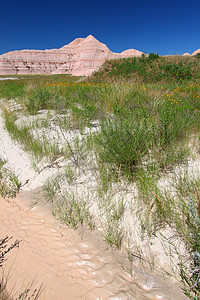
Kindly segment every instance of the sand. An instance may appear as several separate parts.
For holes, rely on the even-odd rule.
[[[141,271],[136,271],[131,277],[124,264],[124,268],[120,265],[123,257],[122,253],[109,248],[96,233],[88,231],[83,228],[75,231],[67,227],[52,217],[47,206],[43,204],[35,204],[42,195],[38,190],[34,192],[23,192],[14,200],[10,200],[0,199],[0,237],[13,236],[12,242],[16,239],[21,240],[19,249],[14,249],[8,253],[7,260],[3,266],[4,272],[8,281],[7,289],[16,296],[30,286],[32,291],[41,287],[41,292],[39,299],[49,300],[78,299],[171,299],[184,299],[173,280],[166,282],[161,279]]]

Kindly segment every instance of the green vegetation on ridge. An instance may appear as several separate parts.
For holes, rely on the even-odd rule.
[[[91,78],[96,82],[106,81],[109,82],[130,80],[136,83],[145,84],[151,83],[172,84],[170,83],[178,84],[184,82],[199,82],[200,76],[200,63],[199,56],[188,57],[186,56],[176,56],[160,57],[159,55],[151,53],[148,57],[144,55],[138,58],[135,57],[131,58],[107,61],[99,71],[95,73]]]

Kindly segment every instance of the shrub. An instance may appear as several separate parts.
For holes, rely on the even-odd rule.
[[[96,137],[97,147],[100,159],[104,162],[113,164],[115,165],[130,175],[138,165],[141,161],[145,154],[147,154],[149,148],[151,143],[151,133],[146,119],[144,119],[139,122],[133,118],[129,117],[127,120],[123,118],[118,120],[106,120],[101,123],[101,132]]]
[[[157,53],[150,53],[148,57],[148,60],[155,60],[160,58],[159,54]]]

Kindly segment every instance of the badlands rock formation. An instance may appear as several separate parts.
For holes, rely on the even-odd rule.
[[[87,38],[78,38],[67,45],[60,48],[61,49],[39,50],[29,50],[13,51],[0,55],[0,75],[21,74],[70,74],[78,76],[86,76],[91,74],[101,66],[107,59],[113,59],[136,56],[141,56],[142,52],[132,49],[127,50],[121,53],[114,53],[104,44],[99,41],[90,34]]]
[[[195,56],[196,54],[200,53],[200,49],[199,49],[195,51],[191,54],[191,56]],[[190,53],[184,53],[183,56],[190,56]]]
[[[200,53],[200,49],[197,50],[192,53],[192,55],[196,55],[196,54]]]

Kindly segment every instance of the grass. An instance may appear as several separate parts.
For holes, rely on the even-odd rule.
[[[65,192],[62,196],[62,201],[57,200],[55,204],[55,207],[54,214],[58,216],[61,220],[62,221],[68,225],[71,226],[76,229],[79,225],[83,226],[83,224],[85,224],[92,230],[93,230],[95,226],[91,215],[89,212],[86,201],[83,199],[76,199],[75,195],[74,194],[70,195],[69,193]]]
[[[80,199],[77,198],[74,193],[70,193],[66,191],[67,190],[62,191],[61,186],[61,182],[66,180],[71,182],[73,177],[71,168],[68,166],[63,175],[58,175],[55,179],[47,180],[46,185],[45,183],[44,189],[47,195],[47,197],[50,201],[52,205],[52,212],[54,216],[58,217],[61,221],[75,229],[79,226],[87,225],[92,231],[95,227],[93,220],[92,215],[90,214],[87,202],[84,198]]]
[[[143,231],[151,235],[156,233],[158,229],[166,226],[166,224],[173,228],[175,228],[181,238],[184,240],[187,252],[179,256],[180,261],[179,266],[179,270],[183,286],[184,293],[191,299],[199,299],[200,293],[200,258],[200,238],[199,234],[200,218],[200,177],[194,178],[186,172],[185,173],[174,176],[171,183],[170,188],[161,189],[158,184],[160,182],[149,174],[144,173],[139,175],[138,180],[140,194],[139,198],[140,206],[145,207],[145,211],[143,215],[142,224]]]
[[[175,83],[194,82],[199,81],[200,76],[199,65],[199,60],[197,56],[191,57],[173,56],[165,57],[161,57],[152,53],[151,55],[147,56],[143,56],[140,58],[133,58],[114,60],[109,61],[105,63],[101,70],[97,72],[92,76],[91,80],[98,81],[96,82],[103,81],[112,82],[117,81],[132,80],[141,84],[156,83],[166,84],[166,83]]]
[[[120,225],[124,212],[124,202],[122,198],[121,200],[115,203],[108,206],[104,206],[104,211],[103,213],[106,217],[105,219],[102,223],[103,231],[102,235],[109,245],[114,246],[119,249],[120,249],[122,245],[123,233],[122,229]],[[105,204],[105,200],[104,199],[104,204]]]
[[[115,165],[128,175],[130,175],[141,162],[142,158],[146,155],[150,147],[151,142],[151,138],[150,131],[147,124],[145,120],[140,123],[132,119],[123,119],[113,120],[115,121],[107,120],[101,123],[101,132],[97,135],[96,140],[100,160],[104,163],[110,163]]]
[[[200,228],[200,178],[191,178],[186,175],[181,177],[180,177],[176,185],[176,189],[179,200],[180,220],[176,220],[176,225],[178,231],[184,239],[188,250],[188,254],[186,259],[181,259],[180,266],[180,270],[182,281],[184,284],[184,291],[187,296],[191,299],[198,299],[200,296],[200,234],[199,236]],[[176,214],[175,218],[178,219]]]
[[[198,57],[161,57],[157,54],[152,54],[147,57],[114,60],[106,62],[101,69],[84,82],[75,84],[76,78],[60,76],[51,77],[46,76],[30,77],[16,81],[0,83],[1,89],[0,95],[4,100],[4,106],[8,105],[8,100],[13,97],[21,104],[22,110],[13,112],[7,109],[4,113],[5,124],[7,129],[15,140],[23,144],[25,150],[31,153],[39,160],[45,158],[54,163],[59,156],[67,160],[67,166],[62,174],[48,182],[45,187],[54,208],[54,214],[67,224],[75,228],[80,224],[85,224],[94,229],[94,222],[89,209],[89,201],[73,192],[64,192],[63,185],[69,187],[77,184],[77,178],[83,175],[86,169],[94,176],[97,183],[96,193],[93,194],[102,214],[102,220],[103,236],[109,244],[119,248],[123,245],[124,233],[122,224],[124,220],[125,201],[117,201],[113,196],[116,192],[114,188],[122,183],[129,187],[136,183],[138,191],[138,205],[140,213],[141,230],[144,236],[152,237],[161,229],[168,226],[176,230],[188,250],[187,263],[180,254],[179,269],[183,284],[185,294],[192,299],[199,299],[199,183],[186,177],[177,179],[170,191],[160,187],[160,180],[167,174],[174,174],[174,170],[179,166],[187,165],[188,159],[194,151],[191,145],[192,138],[197,137],[197,148],[199,148],[200,124],[200,61]],[[41,110],[54,111],[58,118],[54,119],[50,113],[43,121],[38,121],[31,125],[18,126],[17,120],[23,115],[39,117]],[[60,132],[60,136],[65,140],[65,145],[61,147],[56,143],[51,144],[44,133],[51,132],[56,128]],[[67,134],[72,131],[77,133],[76,139],[72,140],[67,138]],[[38,135],[43,130],[44,134]]]
[[[41,136],[37,136],[35,138],[31,131],[31,126],[24,126],[18,127],[15,123],[15,122],[17,118],[15,114],[13,114],[7,110],[4,110],[3,114],[5,121],[5,125],[7,130],[11,135],[14,140],[19,142],[23,144],[25,151],[27,151],[33,154],[36,161],[38,161],[42,159],[40,158],[46,157],[50,160],[55,160],[56,157],[60,156],[63,150],[59,148],[56,142],[52,143],[51,142],[47,140],[45,135]]]
[[[53,83],[62,81],[63,82],[69,82],[73,83],[74,81],[78,80],[78,77],[69,76],[65,75],[16,75],[12,75],[12,77],[16,77],[17,80],[1,80],[0,83],[0,98],[26,100],[23,98],[26,98],[28,94],[32,92],[32,90],[41,86],[41,85]]]
[[[4,198],[14,198],[19,190],[20,188],[20,183],[18,180],[18,179],[14,173],[7,168],[6,168],[3,166],[7,163],[6,162],[4,159],[0,158],[0,196]]]

